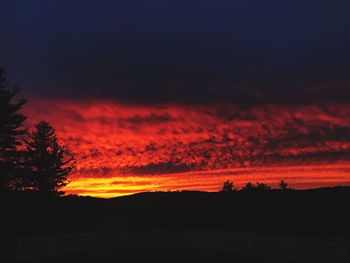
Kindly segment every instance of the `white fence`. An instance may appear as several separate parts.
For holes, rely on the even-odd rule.
[[[89,250],[108,249],[139,248],[147,249],[162,248],[172,248],[176,249],[185,248],[192,248],[202,250],[226,250],[233,254],[248,254],[273,259],[285,259],[292,262],[296,262],[341,263],[350,262],[350,240],[341,238],[325,239],[298,238],[289,236],[265,235],[246,232],[242,233],[214,231],[161,231],[141,232],[124,231],[116,233],[89,233],[67,234],[52,235],[36,237],[19,238],[17,242],[17,260],[23,260],[41,257]]]

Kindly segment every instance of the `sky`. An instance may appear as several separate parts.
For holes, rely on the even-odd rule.
[[[39,120],[45,119],[55,127],[60,140],[77,160],[77,167],[65,192],[104,197],[109,197],[145,191],[192,190],[218,191],[224,180],[231,180],[239,187],[250,181],[267,182],[275,187],[282,178],[296,188],[350,185],[349,161],[350,139],[350,51],[350,20],[348,13],[350,5],[349,1],[261,1],[257,0],[219,1],[215,0],[171,1],[150,0],[146,1],[45,1],[3,0],[1,9],[2,39],[0,43],[0,65],[5,66],[8,84],[20,86],[21,95],[29,99],[23,110],[28,117],[26,124],[30,129]]]

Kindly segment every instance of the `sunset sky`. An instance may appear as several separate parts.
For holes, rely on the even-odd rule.
[[[0,45],[0,65],[5,66],[8,84],[21,87],[21,96],[29,99],[22,111],[27,115],[26,127],[32,128],[37,121],[44,119],[54,126],[60,140],[77,160],[77,168],[72,175],[66,193],[110,197],[146,191],[191,190],[218,191],[225,180],[232,180],[238,188],[250,181],[267,183],[275,187],[282,178],[295,188],[307,188],[350,184],[350,22],[348,1],[337,1],[331,5],[326,5],[321,1],[261,1],[257,0],[225,1],[198,0],[190,1],[34,1],[19,1],[5,1],[0,21],[3,27]]]

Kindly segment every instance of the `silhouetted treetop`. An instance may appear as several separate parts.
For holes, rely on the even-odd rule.
[[[234,186],[232,181],[227,180],[227,181],[224,182],[223,186],[221,191],[224,192],[231,192],[235,191]]]
[[[16,148],[21,144],[18,137],[26,133],[26,129],[21,128],[22,123],[27,118],[22,114],[18,112],[26,102],[26,100],[22,99],[15,100],[15,96],[18,94],[19,90],[16,88],[9,89],[6,83],[5,72],[3,67],[0,67],[0,185],[1,189],[13,188],[17,179],[19,179],[19,169],[20,153]]]
[[[51,193],[60,195],[64,193],[60,189],[68,184],[68,176],[75,166],[75,162],[73,158],[66,158],[67,151],[65,149],[58,141],[53,127],[47,121],[41,121],[35,125],[35,130],[29,135],[30,139],[26,141],[27,148],[26,151],[26,165],[29,171],[30,177],[29,181],[30,183],[29,187],[34,190],[47,193]]]
[[[254,185],[253,183],[249,182],[242,188],[242,190],[247,191],[266,191],[271,190],[271,187],[268,185],[264,183],[260,183],[258,182]]]
[[[253,184],[250,182],[249,182],[241,189],[244,190],[253,190],[255,188],[254,184]]]
[[[283,190],[289,189],[288,188],[288,184],[283,180],[282,179],[279,183],[279,188]]]

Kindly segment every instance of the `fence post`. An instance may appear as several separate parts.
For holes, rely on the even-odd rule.
[[[291,242],[289,234],[285,234],[285,254],[286,258],[288,261],[291,260]]]
[[[87,242],[88,245],[87,250],[91,250],[92,249],[91,242],[92,244],[91,240],[92,236],[91,238],[91,230],[89,230],[88,233],[88,244]]]
[[[158,227],[156,230],[156,238],[155,247],[158,248],[159,248],[159,247],[160,243],[159,245],[160,239],[160,230]]]
[[[53,238],[53,254],[56,255],[57,255],[57,236],[56,235],[58,234],[54,233]]]
[[[193,248],[194,247],[193,240],[193,231],[191,227],[189,230],[189,242],[190,248]]]
[[[344,241],[342,237],[337,236],[336,239],[336,244],[338,252],[338,262],[341,263],[345,263],[344,246]]]
[[[219,247],[220,241],[220,234],[218,229],[216,229],[215,232],[215,246],[216,250],[219,250],[220,246]]]
[[[251,253],[252,249],[251,233],[251,231],[250,230],[246,230],[245,236],[246,236],[245,240],[245,244],[247,252],[247,253]]]
[[[21,251],[22,247],[22,239],[23,238],[19,237],[17,239],[17,244],[16,255],[16,259],[20,259],[21,257],[21,253],[22,255]]]

